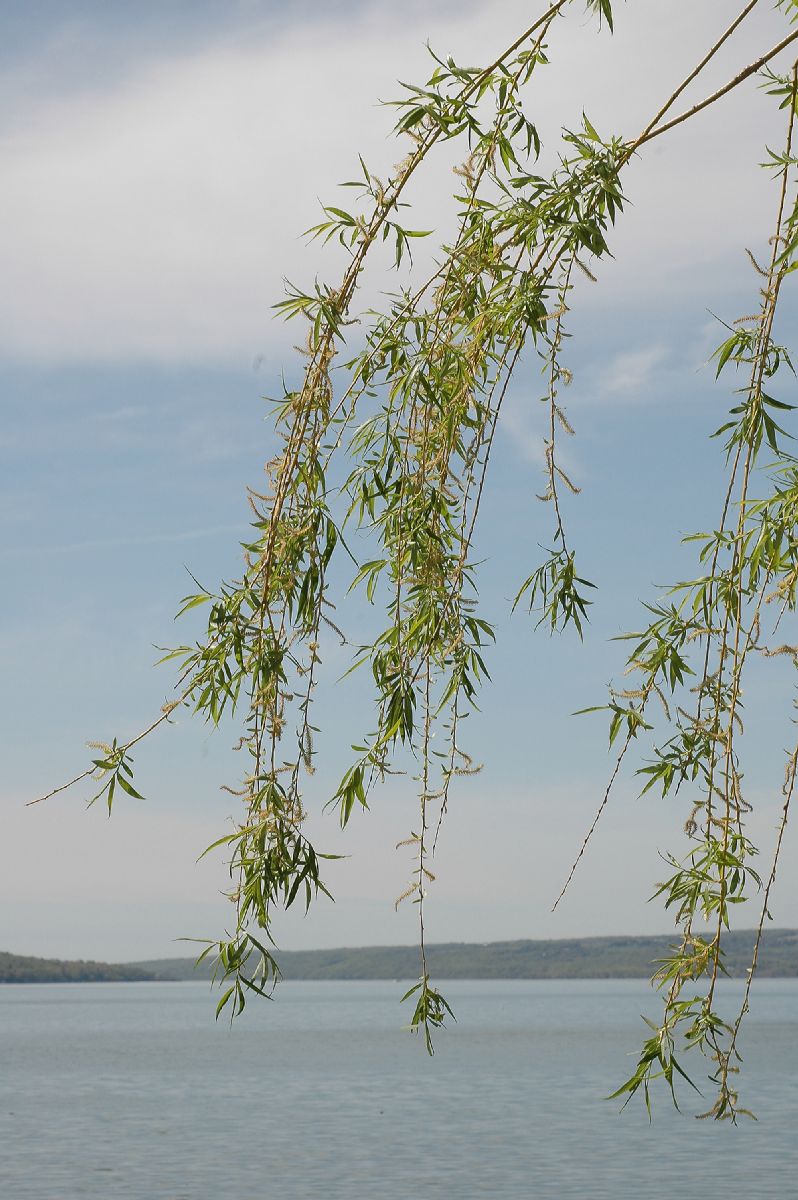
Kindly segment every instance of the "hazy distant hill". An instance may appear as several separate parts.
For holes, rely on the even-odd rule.
[[[674,940],[673,934],[653,937],[603,937],[541,941],[523,940],[482,944],[452,943],[428,946],[427,955],[431,974],[438,979],[504,979],[649,978],[657,960],[663,957]],[[196,969],[193,958],[164,959],[125,964],[53,960],[0,953],[0,983],[120,981],[173,981],[208,978],[211,967],[207,961]],[[414,946],[384,946],[307,951],[280,952],[277,957],[286,980],[415,980],[418,975],[418,949]],[[798,977],[798,930],[770,930],[764,935],[759,958],[760,977]],[[727,934],[727,967],[731,976],[743,976],[749,967],[755,934],[752,930]]]
[[[429,946],[426,950],[430,972],[437,979],[645,978],[651,975],[655,961],[663,957],[674,940],[672,935],[637,937],[603,937],[541,941],[523,940],[482,944],[452,943]],[[277,957],[285,979],[301,980],[416,979],[418,975],[418,949],[414,946],[388,946],[277,953]],[[759,976],[798,977],[798,930],[767,930],[759,954]],[[207,961],[195,969],[193,958],[175,958],[134,963],[128,965],[164,980],[181,980],[207,977],[211,970]],[[733,976],[743,976],[749,966],[755,936],[753,930],[726,934],[727,968]]]
[[[143,968],[124,965],[100,963],[92,961],[65,961],[15,955],[0,951],[0,983],[26,983],[132,981],[152,980],[157,977]]]

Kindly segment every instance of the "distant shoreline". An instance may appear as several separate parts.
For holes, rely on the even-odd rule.
[[[428,946],[427,955],[430,974],[439,979],[620,979],[649,978],[676,938],[674,934],[651,936],[630,936],[535,940],[524,939],[486,943],[447,943]],[[63,961],[0,952],[0,983],[107,982],[162,982],[209,979],[212,968],[207,959],[198,969],[192,957],[150,960],[119,964],[80,960]],[[416,946],[377,946],[275,953],[285,980],[415,980],[418,976],[418,951]],[[760,978],[798,978],[798,929],[768,929],[763,936],[757,973]],[[726,968],[731,977],[744,977],[749,967],[756,933],[751,929],[726,934]]]

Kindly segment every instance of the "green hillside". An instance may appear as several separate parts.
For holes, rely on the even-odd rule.
[[[641,937],[604,937],[542,941],[522,940],[481,944],[451,943],[428,946],[427,954],[430,972],[436,979],[650,978],[655,961],[663,957],[674,940],[673,935]],[[280,952],[277,956],[285,980],[338,980],[415,979],[418,975],[418,949],[414,946],[387,946],[306,951]],[[798,930],[770,930],[765,933],[759,957],[759,977],[798,977]],[[211,970],[206,960],[198,969],[189,957],[128,964],[161,979],[178,980],[207,977]],[[752,930],[727,934],[727,969],[732,976],[743,976],[749,967],[755,934]]]
[[[123,981],[140,981],[155,979],[155,975],[142,968],[125,965],[101,963],[92,961],[65,961],[16,955],[0,951],[0,983],[102,982]]]
[[[673,934],[653,937],[603,937],[541,941],[521,940],[481,944],[455,943],[432,945],[426,950],[430,971],[436,979],[548,979],[649,978],[657,960],[663,957],[673,940]],[[136,981],[175,981],[208,978],[211,968],[207,961],[197,968],[190,957],[154,960],[124,964],[51,960],[0,952],[0,983]],[[418,975],[418,951],[416,946],[380,946],[307,951],[280,952],[277,959],[287,980],[415,980]],[[761,977],[798,977],[798,930],[768,930],[763,937],[758,972]],[[755,936],[752,930],[727,934],[727,969],[732,976],[743,977],[749,966]]]

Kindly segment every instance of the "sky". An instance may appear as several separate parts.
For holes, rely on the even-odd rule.
[[[276,3],[265,0],[141,0],[140,4],[0,2],[0,278],[0,527],[3,768],[0,784],[0,947],[19,953],[123,960],[191,952],[178,938],[220,935],[228,920],[223,859],[196,856],[230,826],[234,800],[219,788],[237,778],[231,731],[196,727],[184,715],[135,755],[142,800],[119,803],[111,819],[69,791],[31,809],[24,803],[83,769],[87,740],[131,736],[157,712],[174,683],[155,649],[184,640],[172,617],[194,574],[208,584],[237,575],[247,529],[246,484],[258,485],[275,445],[263,397],[280,393],[281,370],[293,371],[293,331],[272,317],[285,280],[334,279],[342,261],[301,237],[363,155],[380,175],[401,157],[383,101],[429,71],[426,43],[475,63],[512,40],[531,12],[527,2]],[[550,639],[522,615],[509,616],[509,600],[548,536],[549,513],[533,499],[543,486],[537,367],[526,366],[508,399],[479,544],[489,563],[482,604],[500,632],[472,744],[485,769],[456,793],[443,833],[427,910],[432,941],[663,932],[670,918],[648,899],[663,871],[659,851],[683,849],[684,802],[638,797],[634,777],[623,778],[563,905],[550,910],[604,789],[610,766],[603,718],[571,717],[574,710],[601,702],[624,661],[614,635],[641,622],[640,602],[690,569],[680,535],[715,521],[721,461],[707,435],[721,423],[731,398],[707,362],[725,321],[752,310],[758,288],[744,249],[763,250],[775,204],[773,186],[757,164],[782,135],[783,117],[752,82],[714,110],[651,145],[627,173],[628,208],[596,285],[581,283],[572,303],[568,413],[577,431],[566,462],[583,494],[568,504],[569,528],[586,576],[599,584],[586,641]],[[599,33],[578,4],[558,26],[542,90],[528,101],[545,139],[586,111],[598,129],[634,135],[735,13],[734,4],[641,1],[617,7],[615,36]],[[417,804],[409,780],[392,780],[342,836],[333,817],[319,812],[369,714],[357,684],[335,686],[320,704],[327,723],[309,801],[317,846],[350,856],[329,866],[334,901],[275,921],[284,948],[413,942],[415,910],[393,907],[412,866],[397,844],[413,828]],[[765,855],[773,844],[791,692],[789,679],[752,680],[754,829]],[[684,102],[697,100],[782,36],[786,19],[763,3]],[[412,196],[419,227],[446,231],[451,164],[444,154]],[[798,925],[798,850],[790,837],[772,909],[778,925]],[[335,678],[347,664],[332,646],[328,666]],[[366,281],[366,301],[386,283],[379,272]]]

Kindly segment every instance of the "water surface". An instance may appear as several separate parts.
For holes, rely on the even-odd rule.
[[[660,1095],[652,1124],[635,1101],[623,1113],[601,1098],[629,1073],[644,1030],[639,1013],[656,1014],[656,1001],[644,981],[458,981],[445,987],[459,1022],[438,1036],[436,1057],[429,1061],[419,1040],[401,1030],[400,983],[283,983],[273,1003],[253,1004],[235,1025],[213,1022],[213,1001],[205,984],[0,985],[0,1194],[19,1200],[69,1200],[73,1197],[149,1200],[243,1200],[255,1197],[397,1200],[546,1197],[628,1200],[791,1197],[798,1192],[798,980],[764,980],[757,983],[743,1047],[743,1097],[761,1120],[733,1127],[677,1115]],[[730,1004],[739,994],[739,985],[726,985]],[[685,1093],[689,1112],[699,1111]]]

